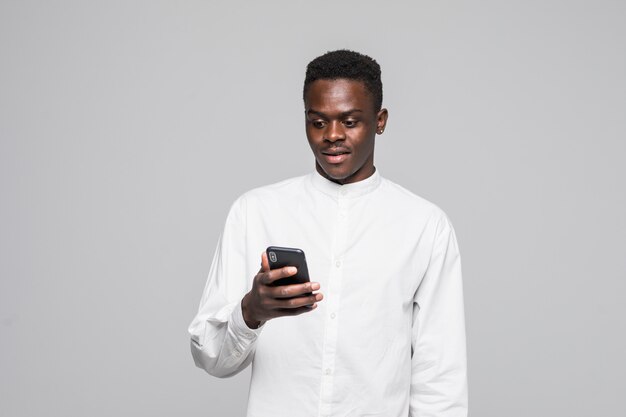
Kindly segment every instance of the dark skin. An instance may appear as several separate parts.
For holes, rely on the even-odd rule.
[[[387,123],[388,113],[386,109],[376,110],[372,96],[361,81],[346,79],[321,79],[311,83],[305,97],[306,135],[316,160],[316,170],[324,177],[339,184],[347,184],[364,180],[374,173],[374,146],[376,134],[382,134]],[[279,286],[275,287],[271,285],[276,280],[294,275],[297,271],[295,267],[287,267],[271,270],[265,251],[261,257],[261,268],[253,280],[252,289],[242,299],[242,310],[245,323],[251,328],[257,328],[266,321],[277,317],[297,315],[314,310],[323,298],[323,294],[314,292],[320,289],[320,284],[316,282]]]
[[[366,88],[364,83],[356,80],[337,79],[335,80],[317,80],[311,84],[305,98],[306,132],[309,143],[316,159],[316,169],[324,177],[339,184],[347,184],[363,180],[374,174],[374,147],[376,134],[383,134],[389,114],[386,109],[376,110],[372,96]],[[345,153],[345,157],[337,158],[332,154]]]

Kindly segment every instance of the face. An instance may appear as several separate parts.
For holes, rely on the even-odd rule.
[[[310,145],[316,159],[316,170],[329,180],[342,184],[360,181],[372,175],[375,170],[373,163],[375,135],[383,133],[387,119],[387,109],[376,111],[373,98],[361,81],[346,79],[323,80],[311,82],[305,97],[306,133]]]

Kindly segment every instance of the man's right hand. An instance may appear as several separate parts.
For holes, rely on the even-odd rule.
[[[252,289],[243,298],[241,304],[243,316],[246,323],[250,328],[257,328],[266,321],[277,317],[298,315],[312,310],[317,307],[317,303],[324,298],[321,293],[307,294],[320,289],[320,283],[310,282],[299,284],[272,286],[275,281],[296,274],[297,270],[295,267],[286,267],[270,270],[267,255],[263,251],[261,261],[261,268],[253,280]]]

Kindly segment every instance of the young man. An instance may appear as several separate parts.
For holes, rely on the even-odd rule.
[[[306,134],[316,161],[316,172],[250,191],[238,198],[230,209],[212,264],[197,316],[190,325],[191,347],[196,365],[219,377],[231,376],[253,363],[247,416],[261,417],[364,416],[421,416],[453,417],[467,416],[467,389],[464,316],[460,258],[453,227],[442,209],[381,176],[373,163],[375,136],[383,134],[389,113],[382,106],[382,87],[379,65],[369,57],[351,51],[339,50],[320,56],[308,64],[304,86]],[[270,270],[264,249],[270,245],[301,248],[306,254],[311,283],[272,287],[274,281],[295,274],[293,267]]]

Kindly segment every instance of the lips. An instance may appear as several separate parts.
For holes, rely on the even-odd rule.
[[[344,162],[349,156],[350,152],[345,149],[338,149],[335,148],[327,150],[321,152],[324,158],[328,163],[333,164],[338,164]]]

